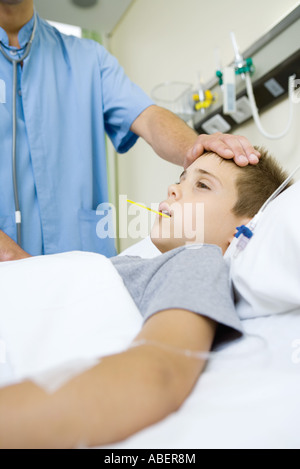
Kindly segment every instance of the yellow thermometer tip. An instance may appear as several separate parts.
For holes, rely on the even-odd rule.
[[[165,214],[152,209],[147,207],[146,206],[135,202],[129,199],[127,199],[127,201],[128,203],[136,205],[142,208],[146,209],[163,217],[170,218],[170,215]]]

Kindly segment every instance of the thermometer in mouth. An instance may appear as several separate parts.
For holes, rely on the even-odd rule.
[[[170,215],[169,215],[165,213],[159,212],[150,208],[146,207],[146,206],[135,202],[131,200],[127,199],[127,201],[128,203],[136,205],[142,208],[146,209],[163,217],[170,218]]]

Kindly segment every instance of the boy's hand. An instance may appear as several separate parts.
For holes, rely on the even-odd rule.
[[[259,161],[260,154],[245,137],[238,135],[225,134],[219,132],[209,135],[204,134],[199,135],[193,147],[188,152],[185,159],[184,164],[185,169],[206,151],[211,151],[226,159],[234,159],[235,163],[240,166],[245,166],[249,164],[257,164]]]
[[[8,236],[2,231],[0,229],[0,262],[2,262],[22,259],[30,257],[32,257],[27,253],[17,244]]]

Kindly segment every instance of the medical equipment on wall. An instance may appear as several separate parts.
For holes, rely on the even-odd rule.
[[[295,175],[300,169],[300,164],[286,179],[274,192],[266,201],[254,217],[247,226],[243,225],[237,228],[237,232],[234,237],[239,239],[236,245],[236,249],[234,257],[237,257],[239,253],[245,249],[253,235],[258,222],[260,217],[269,204],[285,189]]]
[[[222,64],[220,49],[215,47],[215,55],[216,71],[215,76],[206,83],[206,87],[213,93],[218,93],[218,99],[205,113],[195,112],[193,119],[193,126],[198,133],[231,132],[254,117],[255,122],[259,130],[268,138],[280,138],[287,133],[291,123],[293,112],[297,110],[292,104],[299,103],[300,63],[299,32],[300,24],[300,4],[249,47],[240,54],[234,34],[231,34],[231,41],[234,51],[234,60],[226,67]],[[289,95],[289,118],[285,129],[276,135],[266,132],[261,124],[259,116],[263,111],[280,102]]]
[[[151,97],[156,103],[156,104],[166,108],[178,116],[186,122],[192,119],[196,111],[205,112],[206,109],[210,107],[217,97],[215,93],[214,95],[210,90],[203,87],[203,85],[200,81],[195,87],[189,83],[173,81],[162,83],[154,87],[151,93]]]
[[[13,95],[12,104],[12,168],[15,209],[15,220],[17,228],[17,242],[21,247],[21,215],[18,190],[16,161],[17,129],[17,113],[16,109],[17,85],[17,66],[29,56],[35,35],[37,24],[37,15],[35,10],[34,13],[34,23],[31,36],[27,44],[21,49],[11,52],[11,54],[16,54],[19,52],[24,51],[23,55],[19,58],[12,57],[9,53],[9,47],[4,44],[0,40],[0,50],[4,56],[13,66],[13,84],[12,97]]]
[[[215,97],[210,90],[203,90],[202,88],[201,92],[195,93],[193,96],[193,101],[195,102],[194,109],[197,111],[201,110],[201,112],[203,112],[212,105],[212,102],[216,99]]]
[[[290,130],[293,118],[293,94],[295,86],[295,81],[296,75],[294,74],[289,77],[288,82],[289,110],[289,116],[286,128],[278,134],[271,134],[265,131],[261,123],[254,95],[253,88],[250,76],[254,73],[254,68],[252,58],[244,59],[239,50],[234,33],[231,31],[231,38],[234,50],[235,60],[232,67],[226,67],[223,72],[217,69],[216,76],[222,80],[224,100],[223,110],[224,114],[236,113],[235,77],[237,74],[244,80],[245,80],[247,93],[252,114],[256,125],[263,136],[269,139],[279,139],[285,136],[288,132]]]
[[[193,115],[194,111],[192,104],[192,93],[193,95],[192,85],[188,83],[176,81],[169,82],[169,81],[160,84],[154,87],[151,93],[152,99],[159,105],[169,110],[178,116],[185,121],[187,121],[191,119]]]
[[[289,13],[241,54],[237,45],[234,34],[231,34],[231,41],[233,45],[235,58],[232,63],[225,67],[222,63],[219,47],[214,49],[216,66],[217,71],[214,77],[201,86],[183,83],[180,90],[176,81],[166,82],[155,87],[152,92],[152,97],[157,104],[167,108],[187,121],[192,120],[192,125],[199,134],[221,132],[226,133],[231,132],[244,123],[253,118],[259,130],[266,137],[271,139],[283,137],[288,131],[291,126],[294,108],[293,104],[299,102],[300,64],[299,32],[300,24],[300,4]],[[289,118],[285,129],[276,135],[266,132],[261,124],[259,116],[263,111],[278,103],[289,95]],[[253,75],[253,80],[249,77]]]

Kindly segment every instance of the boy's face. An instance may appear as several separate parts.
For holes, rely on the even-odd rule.
[[[168,198],[160,204],[159,211],[168,213],[172,216],[168,218],[157,215],[151,234],[151,239],[158,249],[163,252],[188,244],[203,243],[218,245],[225,252],[236,231],[236,227],[249,221],[248,217],[237,217],[232,211],[237,199],[236,179],[241,169],[233,164],[225,161],[213,153],[211,153],[200,157],[182,173],[179,183],[171,185],[168,190]]]

